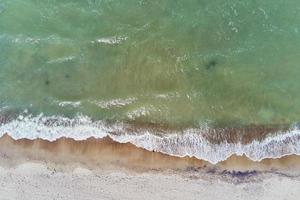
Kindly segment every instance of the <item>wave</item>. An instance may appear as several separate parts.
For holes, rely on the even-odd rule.
[[[124,143],[131,143],[138,147],[151,151],[155,151],[170,155],[182,157],[188,156],[193,157],[207,161],[213,164],[223,161],[233,155],[245,155],[253,161],[260,161],[266,158],[279,158],[284,156],[293,154],[300,155],[300,130],[296,125],[284,131],[278,130],[261,140],[253,140],[246,144],[239,142],[231,142],[225,141],[218,143],[213,143],[207,139],[206,134],[210,132],[210,128],[206,126],[202,128],[188,128],[181,130],[170,130],[166,129],[162,131],[150,128],[133,128],[131,124],[121,122],[111,123],[100,121],[94,121],[89,117],[80,115],[74,118],[69,118],[57,116],[46,117],[42,113],[38,116],[20,115],[15,119],[5,120],[0,124],[0,137],[7,133],[14,139],[35,139],[39,138],[44,140],[53,141],[63,137],[70,138],[77,140],[85,140],[91,137],[100,138],[109,137],[117,142]]]
[[[112,37],[106,37],[97,39],[94,41],[92,41],[93,45],[95,43],[112,44],[121,44],[122,42],[127,40],[129,38],[125,37],[121,37],[114,36]]]
[[[133,98],[120,99],[122,98],[116,99],[115,99],[104,101],[102,100],[101,102],[100,100],[98,101],[95,100],[89,101],[90,103],[94,104],[103,109],[108,109],[114,107],[122,107],[133,103],[137,101],[137,98],[131,97]]]
[[[67,44],[71,45],[78,44],[96,44],[115,45],[120,44],[128,39],[128,37],[124,36],[117,36],[107,37],[97,38],[90,40],[81,40],[74,38],[68,38],[62,37],[58,35],[38,36],[34,36],[32,37],[25,34],[7,34],[3,33],[5,34],[0,34],[0,40],[3,40],[13,44],[27,44],[34,45],[42,43],[57,44]],[[75,56],[71,55],[73,56],[62,57],[64,58],[59,58],[55,60],[48,61],[49,64],[58,63],[60,63],[68,61],[75,59]],[[1,13],[1,3],[0,5],[0,15]]]

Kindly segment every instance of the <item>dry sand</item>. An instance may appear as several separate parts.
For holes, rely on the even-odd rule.
[[[50,168],[42,164],[25,163],[16,167],[8,169],[0,168],[0,200],[26,200],[37,199],[41,200],[52,199],[74,199],[78,200],[97,199],[177,199],[203,199],[201,200],[212,199],[232,200],[239,199],[264,199],[281,200],[285,199],[292,200],[298,200],[300,193],[300,181],[293,178],[276,176],[268,174],[263,175],[259,178],[256,178],[249,182],[237,183],[232,183],[217,177],[193,178],[170,172],[156,172],[138,173],[121,170],[104,170],[92,171],[82,168],[76,168],[69,172],[57,172],[54,168]]]
[[[0,139],[0,200],[65,199],[77,199],[81,200],[90,199],[183,199],[213,199],[231,200],[238,199],[247,199],[298,200],[300,195],[300,158],[296,156],[289,156],[279,159],[270,159],[259,162],[253,162],[246,158],[234,156],[227,160],[217,165],[191,158],[178,158],[140,149],[130,144],[118,144],[108,139],[98,140],[92,138],[86,141],[75,141],[71,139],[60,139],[54,142],[50,142],[42,140],[20,140],[16,141],[6,135]]]

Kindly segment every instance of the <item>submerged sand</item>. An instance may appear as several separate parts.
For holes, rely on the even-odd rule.
[[[181,158],[166,155],[156,152],[151,152],[138,148],[131,144],[123,144],[115,142],[108,138],[100,139],[91,138],[83,141],[76,141],[72,139],[62,138],[52,142],[40,139],[34,140],[23,139],[14,141],[9,135],[4,135],[0,140],[0,199],[113,199],[232,199],[298,199],[300,192],[300,157],[291,155],[278,159],[266,159],[260,162],[254,162],[244,157],[233,156],[223,162],[213,165],[208,162],[189,157]]]

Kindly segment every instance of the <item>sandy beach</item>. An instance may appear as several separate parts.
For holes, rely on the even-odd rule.
[[[267,174],[263,174],[254,178],[251,182],[233,183],[220,177],[209,177],[207,174],[206,179],[189,176],[193,173],[176,174],[169,172],[152,172],[142,173],[130,172],[122,170],[99,170],[93,171],[83,168],[77,168],[68,172],[57,171],[53,166],[43,164],[25,163],[9,169],[0,168],[0,184],[1,182],[0,194],[1,200],[28,199],[76,199],[80,200],[95,199],[191,199],[222,199],[226,200],[239,199],[283,199],[296,200],[299,196],[300,183],[299,179],[277,175]]]
[[[244,157],[234,156],[227,160],[216,165],[192,158],[178,158],[155,152],[150,152],[136,147],[130,144],[119,144],[106,138],[101,140],[91,139],[84,141],[77,141],[65,138],[52,142],[41,140],[13,140],[10,136],[6,135],[0,139],[0,200],[29,199],[124,199],[258,199],[298,199],[300,184],[300,160],[298,156],[288,156],[280,159],[266,160],[259,162],[254,162]]]

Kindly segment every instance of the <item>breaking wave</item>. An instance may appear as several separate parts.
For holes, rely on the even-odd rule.
[[[233,154],[240,155],[245,155],[253,161],[259,161],[266,158],[279,158],[284,156],[293,154],[300,155],[300,129],[295,125],[288,130],[270,134],[262,140],[254,140],[247,144],[242,144],[241,142],[231,143],[225,141],[217,144],[211,142],[204,136],[208,131],[209,127],[184,129],[180,131],[170,131],[158,132],[152,129],[144,128],[132,129],[130,124],[122,123],[109,123],[101,121],[94,121],[86,116],[78,116],[72,119],[58,116],[47,117],[42,115],[34,116],[29,115],[25,116],[21,115],[15,119],[8,121],[3,121],[0,125],[0,136],[8,134],[15,139],[20,139],[24,138],[31,139],[36,139],[38,138],[53,141],[62,137],[72,138],[76,140],[84,140],[91,137],[100,138],[109,137],[118,142],[123,143],[130,143],[150,151],[155,151],[179,157],[189,156],[208,161],[214,164],[225,160]]]

